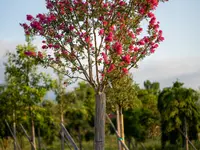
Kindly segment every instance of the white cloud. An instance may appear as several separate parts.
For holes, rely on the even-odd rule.
[[[151,59],[144,60],[143,62],[139,63],[139,68],[132,71],[135,80],[142,85],[144,81],[148,79],[154,81],[158,81],[161,83],[161,87],[169,86],[173,84],[171,83],[177,80],[175,79],[179,79],[182,82],[184,82],[186,86],[191,87],[197,89],[200,84],[200,67],[199,63],[200,57],[182,57],[178,58],[171,58],[151,60]]]

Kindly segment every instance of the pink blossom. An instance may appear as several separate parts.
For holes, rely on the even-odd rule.
[[[107,26],[108,22],[107,21],[103,21],[103,25],[106,26]]]
[[[155,51],[156,50],[152,48],[151,50],[150,48],[150,53],[154,53]]]
[[[70,38],[66,40],[66,41],[70,43],[71,41],[72,43],[72,39]]]
[[[68,54],[67,50],[62,50],[62,55],[68,55]]]
[[[47,45],[42,45],[42,49],[47,49],[48,48]]]
[[[117,16],[120,17],[121,17],[121,13],[119,12],[117,12]]]
[[[99,58],[98,60],[99,64],[102,60],[102,58]]]
[[[113,46],[113,48],[119,56],[120,55],[122,54],[122,44],[118,42],[116,42]]]
[[[143,38],[145,43],[148,43],[150,41],[148,37],[144,36],[146,37]]]
[[[53,44],[48,44],[48,47],[51,48],[53,47]]]
[[[113,40],[113,33],[111,32],[110,31],[108,35],[105,39],[105,41],[110,42],[114,41]]]
[[[124,66],[125,64],[125,62],[123,61],[119,63],[119,66]]]
[[[135,47],[134,50],[136,52],[140,49],[137,47]]]
[[[120,1],[119,4],[121,6],[123,6],[127,4],[123,1]]]
[[[27,15],[27,19],[28,21],[32,21],[33,20],[33,16],[31,15]]]
[[[129,47],[129,49],[131,52],[134,48],[135,47],[131,44]]]
[[[101,21],[105,20],[104,19],[104,16],[100,16],[99,19]]]
[[[58,44],[56,44],[52,46],[56,49],[59,49],[60,47],[60,45]]]
[[[63,29],[61,30],[65,29],[65,25],[66,24],[62,23],[58,26],[58,29]]]
[[[51,13],[47,18],[47,20],[49,23],[56,20],[56,16],[55,15]]]
[[[46,8],[48,9],[52,9],[53,8],[53,4],[52,3],[50,0],[47,0]]]
[[[25,23],[21,24],[20,25],[25,29],[23,30],[28,30],[29,28],[29,26]]]
[[[86,43],[90,43],[90,36],[86,36],[85,39],[85,41]]]
[[[37,21],[32,21],[34,22],[30,22],[32,23],[30,24],[32,28],[36,29],[37,30],[42,30],[42,28],[41,24]]]
[[[145,41],[144,40],[140,40],[139,42],[138,40],[138,45],[145,45]]]
[[[139,12],[142,16],[145,12],[145,9],[143,8],[142,7],[139,11]]]
[[[156,16],[151,12],[150,12],[147,14],[149,18],[152,18]]]
[[[122,60],[128,64],[130,64],[131,60],[130,55],[128,54],[124,56],[123,55]]]
[[[110,31],[114,31],[115,30],[115,26],[113,24],[110,28]]]
[[[155,48],[158,48],[158,44],[156,44],[151,47]]]
[[[160,41],[164,41],[164,37],[161,36],[157,39]]]
[[[156,24],[152,27],[156,30],[160,27],[159,24]]]
[[[144,51],[140,54],[145,55],[146,55],[146,51]]]
[[[106,3],[102,5],[104,6],[102,7],[107,8],[108,7],[108,3]]]
[[[158,34],[161,36],[163,32],[161,31],[163,30],[159,30]]]
[[[147,0],[147,2],[151,5],[151,9],[155,9],[155,6],[156,8],[158,4],[158,0]]]
[[[156,20],[156,18],[154,17],[152,17],[149,23],[151,23],[149,24],[153,26],[155,24]]]
[[[151,3],[155,6],[159,5],[158,4],[158,0],[151,0]]]
[[[104,29],[100,29],[99,34],[99,35],[103,35],[104,33]]]
[[[128,69],[126,68],[122,68],[123,73],[128,74]]]
[[[135,62],[136,62],[137,58],[136,56],[133,56],[132,61]]]
[[[89,47],[92,47],[94,45],[91,43],[90,42]]]
[[[69,29],[71,32],[74,28],[74,26],[72,25],[71,26],[70,24]]]
[[[114,64],[111,64],[110,67],[109,67],[107,72],[110,73],[111,72],[116,68]]]
[[[73,10],[73,8],[71,7],[69,9],[71,13]]]
[[[43,56],[42,52],[38,51],[38,56],[41,60],[43,57]]]
[[[134,39],[135,37],[135,36],[131,30],[128,34],[128,35]]]
[[[110,49],[110,45],[106,45],[105,47],[107,51],[108,50]]]
[[[143,29],[142,28],[138,28],[137,30],[136,28],[136,33],[139,34],[141,33]]]
[[[104,61],[106,64],[109,64],[108,57],[104,52],[100,53],[102,54]]]
[[[36,52],[32,51],[27,51],[23,53],[26,54],[24,55],[35,57],[36,56]]]
[[[38,18],[39,18],[40,22],[43,22],[46,18],[47,17],[43,14],[39,14],[35,17]]]

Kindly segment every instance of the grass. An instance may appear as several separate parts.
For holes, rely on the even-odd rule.
[[[159,137],[154,139],[149,139],[144,142],[144,147],[145,145],[146,150],[162,150],[161,147],[160,143],[160,139]],[[116,136],[112,135],[107,135],[105,141],[105,150],[116,150],[118,149],[117,144]],[[58,138],[52,143],[54,144],[46,146],[43,142],[42,145],[42,150],[60,150],[60,142]],[[89,142],[84,141],[83,144],[83,150],[93,150],[93,141],[89,141]],[[22,150],[30,150],[31,148],[29,143],[24,136],[23,141],[23,146]],[[183,149],[173,145],[167,145],[166,149],[164,150],[185,150]],[[8,139],[8,146],[6,150],[13,150],[13,141],[10,137],[10,139]],[[200,149],[200,142],[198,141],[194,142],[194,143],[197,149]],[[73,149],[71,145],[71,149],[65,143],[65,150],[74,150]],[[144,149],[139,143],[138,146],[137,150],[144,150]],[[0,142],[0,150],[4,150],[2,148],[2,142]],[[193,149],[191,146],[190,149]],[[135,149],[130,149],[133,150]]]

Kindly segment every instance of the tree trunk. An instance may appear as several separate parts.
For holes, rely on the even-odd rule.
[[[103,93],[96,93],[96,97],[95,102],[96,100],[95,116],[95,140],[94,147],[95,145],[95,150],[104,150],[105,136],[105,119],[106,103],[106,97],[105,93],[101,92]]]
[[[120,123],[121,137],[123,139],[121,139],[124,144],[125,142],[124,129],[124,121],[122,108],[120,105],[119,109],[119,113]],[[121,143],[121,150],[125,150],[124,149],[122,145]]]
[[[125,143],[124,140],[125,136],[124,138],[124,121],[122,107],[118,105],[117,110],[117,129],[119,134],[121,138],[117,140],[121,140],[124,144]],[[122,143],[118,142],[118,149],[120,150],[124,150],[123,145],[122,147]]]
[[[40,127],[38,127],[38,150],[41,150],[41,142],[40,131]]]
[[[61,117],[61,126],[60,126],[61,127],[61,150],[64,150],[64,142],[66,142],[64,141],[64,131],[62,125],[64,123],[63,110],[61,105],[61,116],[60,117]],[[61,104],[62,105],[62,104]]]
[[[121,137],[121,133],[120,124],[120,119],[119,110],[119,106],[117,106],[116,114],[117,118],[116,116],[117,122],[117,131],[120,137]],[[118,150],[121,150],[122,149],[120,141],[119,140],[121,139],[117,139],[118,143]]]
[[[17,150],[16,139],[15,141],[16,137],[16,119],[15,112],[13,112],[13,131],[14,141],[13,145],[14,143],[14,150]]]
[[[31,144],[31,150],[36,150],[36,146],[35,135],[35,127],[33,117],[31,114],[31,140],[33,144],[32,146]]]
[[[185,150],[189,150],[188,140],[187,129],[187,122],[185,116],[184,119],[184,126],[185,140]]]

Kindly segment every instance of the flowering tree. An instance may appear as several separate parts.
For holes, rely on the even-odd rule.
[[[44,38],[43,44],[42,48],[43,52],[34,53],[29,51],[26,52],[27,55],[35,57],[47,65],[54,66],[54,63],[60,67],[65,68],[63,73],[71,78],[82,79],[87,81],[96,91],[96,108],[95,131],[95,149],[98,150],[104,149],[105,99],[104,89],[109,80],[113,81],[125,74],[127,74],[130,69],[137,66],[137,62],[146,56],[154,53],[160,42],[164,40],[161,29],[159,31],[159,23],[152,11],[155,10],[158,5],[158,0],[92,0],[46,0],[46,6],[49,11],[44,14],[39,14],[35,17],[27,14],[27,19],[30,23],[28,24],[24,23],[20,25],[23,26],[26,35],[36,36],[40,36]],[[117,78],[114,79],[110,77],[110,73],[115,70],[118,70]],[[145,31],[140,27],[141,21],[145,21],[147,24]],[[50,54],[48,50],[52,50]]]

